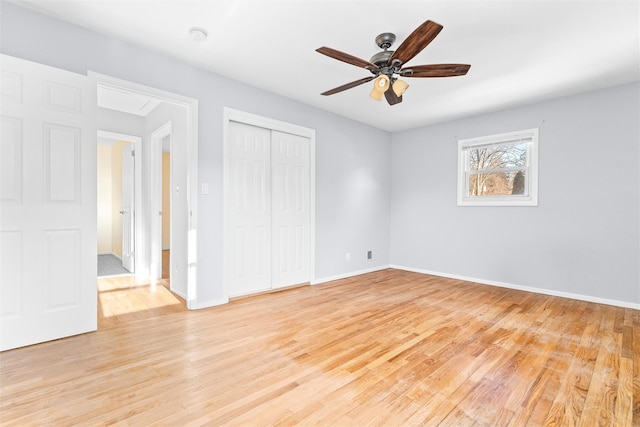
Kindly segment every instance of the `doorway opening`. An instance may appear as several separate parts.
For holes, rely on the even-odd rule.
[[[131,263],[127,269],[125,257],[121,258],[123,266],[131,273],[127,276],[99,279],[99,326],[104,327],[130,319],[194,308],[196,301],[195,268],[195,244],[189,244],[190,239],[195,239],[195,221],[197,157],[197,101],[192,99],[102,75],[91,73],[96,78],[98,97],[98,127],[110,134],[115,134],[125,147],[133,146],[134,188],[130,229],[123,228],[124,236],[131,236]],[[166,123],[172,124],[169,133],[161,138],[156,153],[153,144],[155,132]],[[122,218],[127,216],[127,207],[123,204],[117,212]],[[127,136],[140,135],[134,144]],[[172,150],[171,143],[175,138],[180,144]],[[163,229],[168,230],[163,236]]]
[[[171,215],[171,199],[170,201],[171,189],[171,136],[169,133],[162,141],[161,150],[162,148],[161,175],[161,205],[162,209],[161,252],[161,279],[170,279],[170,263],[171,223],[170,219]]]
[[[136,250],[136,242],[143,242],[141,215],[142,209],[141,185],[142,179],[141,156],[135,157],[135,153],[141,153],[142,138],[138,136],[123,134],[98,129],[97,138],[98,143],[97,156],[97,203],[98,273],[98,277],[128,275],[136,273],[136,265],[142,266],[143,262],[140,252]]]
[[[142,144],[142,137],[99,130],[98,135],[98,173],[97,206],[98,220],[98,327],[101,329],[150,316],[158,316],[186,309],[185,301],[170,292],[170,284],[168,275],[152,280],[145,274],[144,261],[140,255],[145,239],[142,221],[142,185],[143,171],[141,158]],[[170,175],[168,169],[163,175]]]

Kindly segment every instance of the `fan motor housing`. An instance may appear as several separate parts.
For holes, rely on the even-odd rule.
[[[370,62],[376,65],[379,69],[379,73],[374,72],[374,74],[384,74],[390,77],[397,71],[395,66],[396,64],[391,65],[389,61],[394,52],[388,48],[392,46],[396,39],[395,33],[386,32],[378,35],[375,40],[377,46],[385,50],[372,56]]]
[[[371,57],[370,62],[381,68],[387,66],[389,60],[394,52],[395,51],[390,51],[386,50],[376,54]]]

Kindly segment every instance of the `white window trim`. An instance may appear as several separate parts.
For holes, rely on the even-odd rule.
[[[538,206],[538,128],[534,128],[518,131],[467,139],[458,140],[458,178],[457,201],[458,206]],[[521,138],[531,139],[531,143],[528,147],[528,172],[527,177],[529,190],[529,194],[526,196],[515,195],[471,197],[467,196],[466,160],[466,151],[470,148],[485,145],[497,145],[514,141]]]

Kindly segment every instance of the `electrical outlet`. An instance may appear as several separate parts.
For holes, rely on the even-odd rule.
[[[367,252],[367,259],[370,260],[373,258],[372,255],[372,251],[370,250],[368,251]]]
[[[352,254],[348,253],[346,255],[346,261],[350,261],[351,255]]]

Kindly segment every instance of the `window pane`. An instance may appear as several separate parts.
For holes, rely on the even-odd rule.
[[[525,187],[525,182],[526,170],[518,171],[498,172],[470,174],[469,179],[468,196],[491,196],[514,195],[527,195],[527,190]]]
[[[458,173],[457,202],[458,206],[538,206],[538,128],[458,140]]]
[[[515,144],[505,144],[501,145],[477,148],[471,148],[468,150],[469,162],[469,170],[474,171],[491,170],[509,168],[518,168],[527,166],[527,143],[519,143]]]

